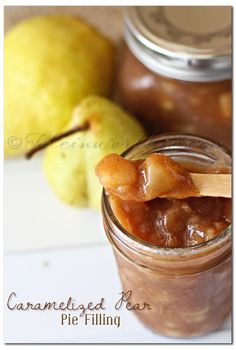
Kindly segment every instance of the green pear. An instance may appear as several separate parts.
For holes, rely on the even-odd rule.
[[[14,156],[25,153],[32,145],[40,141],[42,137],[46,139],[65,128],[70,121],[72,110],[85,97],[92,94],[108,96],[110,92],[114,55],[115,51],[113,44],[96,30],[78,18],[65,15],[48,15],[31,18],[21,22],[14,27],[6,34],[4,42],[4,104],[5,152],[6,156]]]
[[[66,130],[80,126],[87,125],[87,130],[77,132],[51,145],[46,149],[44,161],[44,168],[47,180],[56,194],[65,202],[71,205],[79,207],[89,207],[99,209],[100,205],[102,188],[95,174],[95,166],[104,156],[110,153],[121,153],[130,146],[139,141],[145,137],[145,133],[138,121],[115,104],[107,99],[96,96],[90,96],[83,100],[75,110],[71,121]]]

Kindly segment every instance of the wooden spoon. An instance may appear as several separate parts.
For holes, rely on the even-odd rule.
[[[208,174],[190,173],[193,182],[196,187],[201,195],[201,196],[222,197],[231,198],[231,174]]]

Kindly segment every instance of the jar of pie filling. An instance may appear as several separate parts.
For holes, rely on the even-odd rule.
[[[229,227],[214,238],[206,242],[194,246],[183,248],[165,248],[153,245],[136,237],[125,230],[115,217],[109,202],[109,197],[104,190],[102,200],[102,210],[105,230],[113,249],[124,291],[132,291],[132,302],[142,305],[144,302],[149,304],[151,308],[140,311],[134,311],[141,322],[148,328],[154,331],[170,337],[190,337],[210,332],[218,328],[229,314],[231,309],[231,228]],[[152,153],[156,152],[165,154],[177,161],[195,166],[203,171],[214,165],[220,168],[231,169],[231,158],[228,152],[218,145],[199,137],[181,134],[164,134],[139,143],[130,148],[123,155],[130,160],[144,159]]]
[[[128,7],[125,15],[124,32],[125,44],[121,49],[116,78],[116,99],[127,110],[138,117],[151,135],[162,132],[184,132],[209,137],[231,149],[231,89],[231,7],[223,6],[161,6]]]

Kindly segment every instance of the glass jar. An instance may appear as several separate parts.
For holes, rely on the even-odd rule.
[[[129,7],[126,12],[124,34],[126,43],[121,49],[116,78],[116,100],[131,113],[137,116],[150,134],[161,132],[184,132],[209,137],[231,149],[231,89],[231,8],[226,6],[203,6],[193,6],[189,7],[181,6],[161,6],[155,7],[150,6],[146,7]]]
[[[190,337],[209,332],[218,328],[230,312],[231,308],[231,231],[230,226],[216,237],[206,242],[187,248],[162,248],[143,241],[126,231],[117,220],[110,205],[108,195],[103,191],[102,206],[104,227],[114,251],[124,292],[132,291],[133,303],[148,303],[152,309],[138,310],[134,311],[142,323],[153,331],[172,337]],[[164,153],[177,161],[195,165],[200,169],[206,169],[216,163],[218,168],[231,169],[231,158],[228,152],[219,146],[207,140],[195,136],[172,134],[164,134],[135,145],[124,153],[125,157],[132,160],[143,159],[155,152]]]

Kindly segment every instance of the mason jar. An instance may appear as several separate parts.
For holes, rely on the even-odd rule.
[[[218,328],[230,313],[231,307],[231,228],[229,227],[209,241],[186,248],[167,248],[154,245],[142,240],[126,231],[116,217],[112,209],[109,197],[104,190],[102,200],[102,211],[105,230],[114,252],[124,292],[132,291],[131,302],[141,304],[146,303],[150,305],[151,309],[138,310],[134,311],[144,325],[154,331],[170,337],[190,337],[210,332]],[[178,162],[195,166],[203,172],[208,172],[210,168],[215,167],[229,171],[231,166],[231,158],[228,152],[220,146],[205,139],[195,136],[180,134],[164,134],[150,139],[133,146],[124,153],[125,158],[133,160],[142,159],[155,152],[162,153],[171,157]]]
[[[116,100],[131,113],[137,116],[150,134],[165,132],[184,132],[209,137],[231,149],[231,89],[231,7],[223,6],[157,6],[139,7],[127,7],[125,15],[124,30],[125,43],[121,49],[116,77]]]

